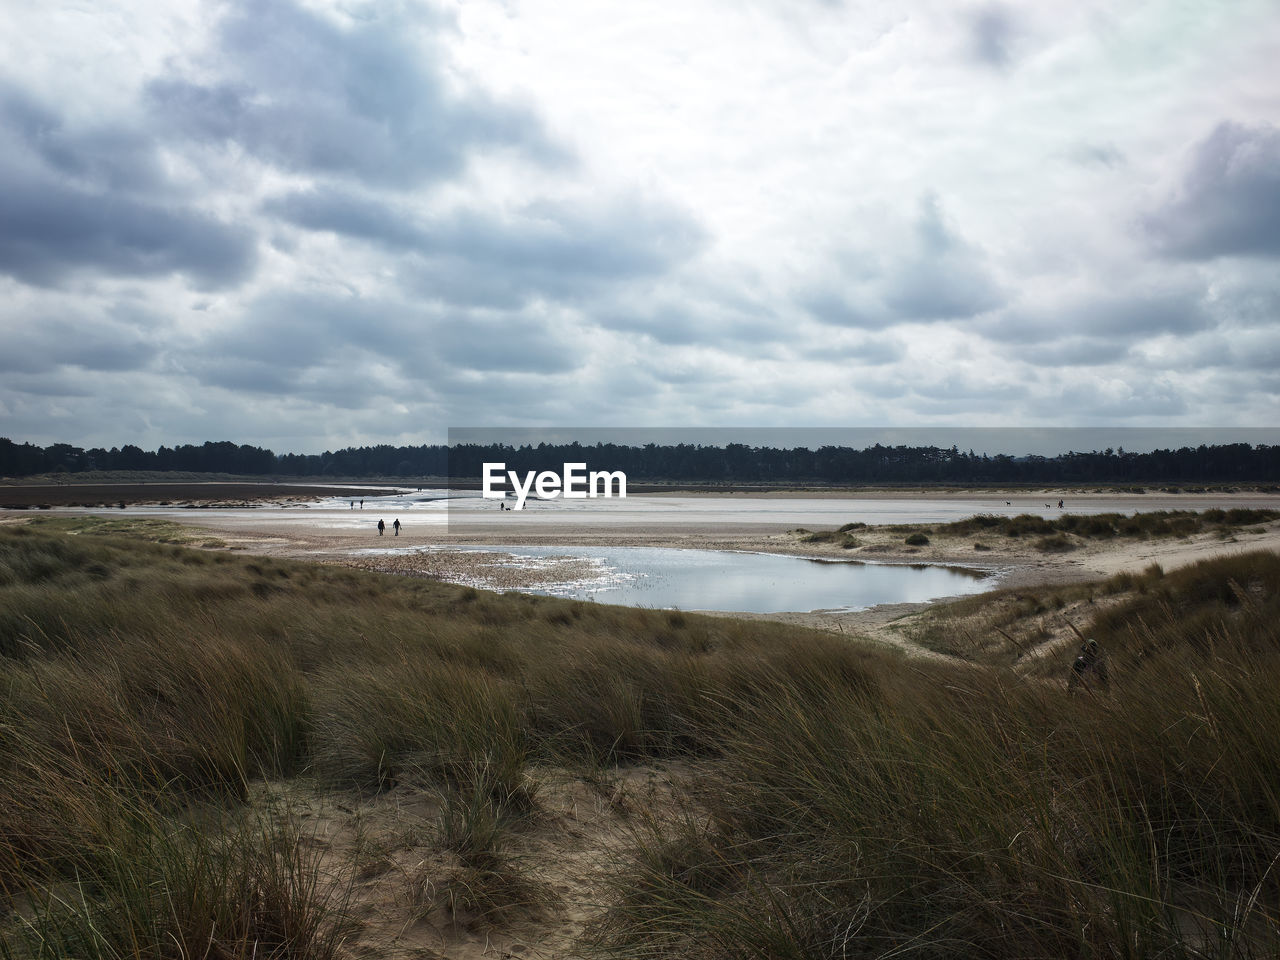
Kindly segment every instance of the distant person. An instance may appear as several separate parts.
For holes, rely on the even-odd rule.
[[[1058,508],[1063,510],[1064,506],[1064,502],[1061,498],[1058,502]]]
[[[353,499],[351,502],[350,500],[350,509],[354,509],[355,505],[355,503]]]
[[[401,525],[397,517],[393,524],[394,532],[394,536],[398,536]]]
[[[383,520],[379,519],[377,526],[379,536],[383,536],[385,529],[385,525]]]
[[[1082,685],[1089,686],[1094,684],[1103,689],[1109,687],[1109,675],[1106,662],[1095,639],[1090,638],[1082,643],[1078,655],[1073,663],[1067,689],[1073,690]]]
[[[364,505],[364,500],[363,498],[359,500],[360,508],[361,509],[363,509]]]

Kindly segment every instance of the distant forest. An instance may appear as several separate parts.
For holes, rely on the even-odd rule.
[[[504,445],[443,445],[358,447],[312,455],[277,454],[268,449],[222,441],[145,451],[136,446],[84,449],[62,443],[44,447],[0,438],[0,477],[97,471],[135,471],[220,473],[244,476],[352,478],[449,478],[478,484],[484,462],[505,461],[509,470],[560,470],[564,462],[586,462],[590,470],[624,470],[630,482],[685,482],[701,484],[1011,484],[1043,483],[1180,484],[1229,483],[1270,484],[1280,482],[1280,447],[1239,443],[1137,453],[1116,449],[1066,453],[1055,457],[990,455],[950,448],[875,445],[861,450],[843,447],[780,449],[733,444],[723,447],[685,444],[632,446],[567,444],[512,447]]]

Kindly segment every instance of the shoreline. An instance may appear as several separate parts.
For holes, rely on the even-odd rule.
[[[407,523],[399,537],[372,535],[364,526],[335,528],[290,500],[288,524],[264,515],[225,514],[219,509],[172,509],[163,518],[216,536],[230,549],[253,554],[338,564],[402,575],[421,576],[501,590],[537,589],[541,584],[519,570],[496,573],[492,554],[449,549],[455,547],[537,546],[612,546],[737,551],[870,563],[942,565],[994,571],[1000,576],[996,589],[1028,588],[1101,579],[1126,570],[1136,573],[1156,562],[1167,570],[1212,557],[1259,549],[1280,552],[1280,521],[1240,529],[1224,540],[1211,531],[1186,538],[1089,541],[1066,553],[1042,553],[1026,538],[931,535],[927,546],[905,545],[905,531],[934,526],[928,523],[886,524],[855,529],[857,548],[802,541],[803,533],[769,522],[657,519],[652,523],[585,524],[571,516],[537,515],[537,523],[496,522],[478,513],[467,514],[460,523]],[[837,632],[876,632],[888,622],[947,601],[943,596],[923,603],[885,604],[858,611],[804,611],[758,614],[738,611],[689,611],[750,619],[767,619]],[[1086,500],[1122,512],[1135,501],[1149,509],[1191,509],[1181,495],[1091,494]],[[1239,493],[1214,496],[1219,505],[1280,507],[1280,496]],[[0,510],[0,523],[20,522],[37,517],[66,516],[66,511]],[[934,492],[880,491],[888,499],[947,499]],[[88,512],[112,518],[129,516],[120,510],[105,509]],[[991,491],[959,491],[952,497],[968,500]],[[391,554],[360,553],[381,548],[397,550]],[[429,553],[410,551],[431,546]],[[861,491],[860,498],[876,499]]]
[[[449,549],[453,547],[529,546],[533,545],[651,547],[752,552],[869,563],[943,565],[995,571],[1000,578],[995,589],[1029,588],[1102,579],[1123,571],[1139,572],[1155,562],[1168,570],[1213,557],[1261,549],[1280,553],[1280,521],[1239,530],[1225,540],[1210,532],[1182,538],[1089,542],[1067,554],[1042,553],[1029,542],[988,538],[989,550],[974,551],[975,537],[933,537],[927,546],[904,545],[901,527],[892,524],[855,531],[863,546],[848,551],[832,544],[803,543],[795,532],[666,525],[660,529],[595,531],[585,535],[570,525],[540,524],[536,536],[533,531],[491,530],[429,536],[409,532],[382,538],[291,527],[287,532],[253,529],[240,522],[218,523],[218,516],[202,515],[192,526],[219,536],[231,548],[251,553],[354,566],[364,569],[477,584],[493,571],[493,554]],[[949,600],[942,597],[920,603],[878,605],[861,611],[801,611],[761,614],[725,611],[689,611],[750,619],[767,619],[840,632],[875,631],[888,622]],[[538,584],[508,572],[493,589],[537,588]],[[401,548],[394,554],[360,554],[358,550]],[[409,551],[425,546],[434,549],[419,553]]]

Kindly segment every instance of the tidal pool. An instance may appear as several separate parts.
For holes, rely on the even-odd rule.
[[[920,602],[942,597],[980,592],[992,588],[997,577],[988,571],[931,565],[883,564],[809,558],[775,554],[645,547],[527,546],[459,548],[509,556],[505,563],[545,569],[549,558],[585,558],[590,572],[573,580],[523,589],[527,592],[630,606],[761,613],[858,610],[885,603]]]

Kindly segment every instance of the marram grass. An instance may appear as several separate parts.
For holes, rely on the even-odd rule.
[[[544,818],[535,772],[551,764],[592,779],[604,767],[676,762],[686,771],[676,802],[638,810],[613,870],[609,905],[576,948],[583,955],[645,957],[1270,957],[1280,952],[1280,697],[1280,557],[1257,553],[1088,588],[1107,601],[1084,627],[1103,642],[1112,663],[1112,688],[1067,695],[1064,669],[1027,676],[998,663],[910,659],[855,640],[771,624],[535,598],[116,538],[17,527],[0,530],[0,812],[0,949],[5,957],[340,957],[357,953],[349,876],[319,864],[299,823],[254,801],[261,785],[303,776],[336,792],[423,791],[445,798],[434,829],[448,872],[405,878],[405,900],[422,913],[494,923],[534,923],[550,902],[533,869],[511,853],[509,841]]]

